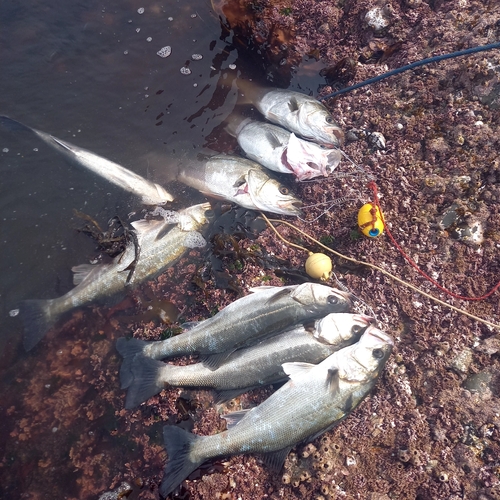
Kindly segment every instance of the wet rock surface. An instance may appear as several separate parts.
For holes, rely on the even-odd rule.
[[[0,369],[6,389],[0,406],[6,441],[1,444],[0,483],[1,497],[90,499],[114,491],[126,480],[133,490],[127,498],[156,499],[167,455],[162,442],[162,425],[176,424],[200,434],[212,434],[225,428],[219,413],[253,406],[269,395],[272,388],[256,390],[217,409],[207,393],[165,390],[132,412],[123,409],[125,393],[118,388],[119,357],[113,346],[116,338],[126,333],[142,339],[159,339],[176,332],[179,323],[207,318],[237,298],[248,286],[292,284],[303,278],[304,252],[284,245],[268,228],[255,237],[219,238],[217,258],[210,260],[203,251],[193,250],[155,281],[114,307],[95,307],[77,311],[16,366],[9,363],[21,346],[13,346],[2,354]],[[205,465],[185,482],[175,498],[194,499],[336,499],[460,499],[494,500],[500,497],[500,367],[498,331],[436,303],[376,272],[334,258],[334,270],[342,282],[373,309],[382,327],[396,339],[395,350],[373,393],[338,427],[309,444],[295,447],[280,474],[268,472],[258,456],[238,456]],[[498,159],[500,114],[498,108],[500,53],[492,51],[426,66],[325,102],[345,131],[366,131],[345,145],[346,153],[375,177],[388,227],[408,254],[427,274],[457,294],[475,296],[485,294],[500,278],[500,172]],[[252,37],[252,47],[268,53],[268,59],[256,58],[276,79],[292,66],[316,58],[327,69],[346,57],[355,62],[355,71],[340,71],[341,87],[430,56],[497,41],[500,36],[500,7],[497,2],[400,0],[384,3],[385,26],[366,21],[367,13],[380,6],[370,1],[299,0],[292,2],[256,1],[248,11],[246,2],[232,2],[219,6],[228,28]],[[325,214],[323,205],[307,208],[307,221],[293,220],[299,228],[343,254],[376,264],[432,294],[479,317],[499,323],[499,292],[484,301],[467,302],[449,297],[421,277],[407,263],[385,235],[373,240],[361,238],[356,228],[357,210],[373,196],[360,174],[354,178],[332,178],[296,186],[306,206],[350,195],[361,200],[337,204]],[[483,239],[480,245],[467,245],[439,223],[451,205],[464,206],[463,216],[482,221]],[[178,323],[168,324],[146,315],[150,297],[161,297],[179,311]],[[288,226],[277,228],[290,241],[320,250]],[[208,262],[232,285],[219,289]],[[375,132],[384,138],[384,148],[375,147],[365,138]],[[321,91],[324,95],[336,87],[332,77]]]

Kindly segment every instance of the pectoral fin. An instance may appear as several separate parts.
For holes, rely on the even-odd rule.
[[[263,455],[263,459],[266,465],[270,468],[272,472],[280,472],[283,467],[285,461],[292,447],[288,447],[281,450]]]
[[[288,375],[291,380],[297,381],[302,379],[309,374],[309,373],[316,365],[308,363],[300,362],[289,362],[287,363],[283,363],[282,367],[285,373]]]

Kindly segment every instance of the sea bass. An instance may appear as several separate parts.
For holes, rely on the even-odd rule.
[[[200,232],[208,222],[204,213],[210,209],[210,204],[206,203],[187,208],[179,212],[180,223],[168,231],[169,224],[163,221],[143,220],[132,222],[137,238],[137,249],[133,241],[129,242],[123,253],[119,255],[109,264],[98,265],[84,264],[73,268],[75,288],[59,298],[47,300],[28,300],[21,303],[20,312],[25,328],[24,346],[27,351],[33,348],[43,337],[49,328],[65,313],[73,309],[124,291],[127,286],[132,287],[160,273],[175,262],[188,248],[205,246],[206,242]]]
[[[230,201],[248,209],[259,210],[286,215],[301,215],[300,207],[302,203],[283,185],[273,177],[259,164],[237,156],[225,155],[216,155],[198,160],[187,161],[180,167],[177,179],[185,184],[198,190],[206,195]]]
[[[278,126],[268,123],[246,119],[237,124],[233,123],[227,127],[228,132],[233,134],[237,139],[239,145],[250,159],[254,160],[271,170],[283,173],[293,174],[299,181],[306,180],[321,176],[327,176],[337,167],[341,160],[341,153],[338,149],[326,148],[315,143],[298,138],[295,134]]]
[[[74,163],[84,167],[112,183],[140,198],[143,203],[149,205],[162,205],[173,200],[173,196],[169,193],[160,185],[150,181],[120,165],[95,154],[89,151],[57,138],[44,132],[28,127],[20,123],[5,116],[0,116],[0,123],[11,130],[21,130],[33,132],[46,143]]]
[[[253,346],[235,351],[227,359],[217,370],[213,371],[198,363],[185,366],[178,366],[164,363],[138,354],[134,358],[132,364],[133,382],[128,389],[125,408],[130,409],[145,401],[165,388],[174,387],[214,389],[216,402],[229,400],[253,388],[263,385],[284,381],[287,377],[281,365],[285,363],[298,361],[317,364],[336,351],[359,340],[362,333],[375,319],[363,315],[344,313],[332,313],[307,325],[300,324],[285,332],[269,338]]]
[[[328,146],[340,147],[344,140],[344,134],[340,127],[335,121],[325,106],[314,98],[302,93],[283,89],[262,88],[246,81],[239,81],[238,85],[243,91],[244,97],[250,101],[263,115],[266,119],[281,126],[298,135],[314,142]]]
[[[161,341],[146,341],[122,338],[117,340],[116,348],[124,359],[120,371],[121,387],[128,388],[133,380],[131,368],[132,360],[137,353],[156,359],[161,359],[194,354],[204,355],[204,364],[209,368],[215,370],[224,362],[231,353],[240,348],[246,347],[299,323],[319,318],[333,312],[348,312],[352,306],[349,293],[334,289],[324,285],[312,283],[280,287],[259,287],[250,289],[250,294],[239,299],[230,304],[214,316],[197,324],[180,335]]]
[[[164,426],[164,440],[169,458],[159,493],[165,496],[175,490],[188,475],[206,461],[217,457],[251,453],[264,453],[266,462],[272,469],[279,470],[292,447],[299,443],[310,441],[338,424],[369,394],[392,350],[393,342],[389,336],[371,325],[357,343],[336,352],[317,365],[305,363],[285,363],[282,367],[291,379],[256,408],[227,415],[228,430],[212,436],[197,436],[175,426]]]

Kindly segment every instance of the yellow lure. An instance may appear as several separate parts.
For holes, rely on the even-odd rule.
[[[374,238],[382,234],[384,229],[384,225],[381,214],[379,208],[372,203],[367,203],[361,207],[358,213],[358,224],[359,228],[364,235],[371,238]]]

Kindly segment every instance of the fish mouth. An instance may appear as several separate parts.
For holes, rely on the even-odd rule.
[[[356,314],[353,316],[361,322],[363,322],[367,324],[367,325],[371,325],[375,323],[375,321],[376,321],[374,317],[362,314]]]

